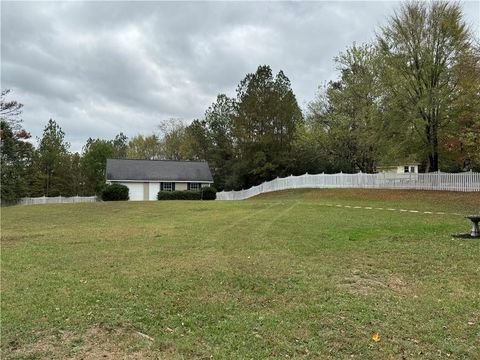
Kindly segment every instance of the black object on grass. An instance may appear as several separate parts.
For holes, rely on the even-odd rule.
[[[473,239],[480,238],[480,228],[479,230],[480,215],[469,215],[465,217],[469,219],[473,222],[472,228],[470,234],[456,234],[452,235],[453,238],[466,239]]]

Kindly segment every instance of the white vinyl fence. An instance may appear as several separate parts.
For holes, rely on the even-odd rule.
[[[314,175],[308,174],[275,179],[250,188],[246,190],[237,191],[221,192],[217,193],[217,200],[243,200],[263,193],[289,189],[308,188],[356,188],[379,189],[404,189],[427,190],[459,191],[464,192],[480,192],[480,173],[470,171],[463,173],[444,173],[440,172],[416,174],[414,173],[400,174],[392,173],[384,173],[368,174],[364,173],[348,174],[341,173],[337,174],[318,174]]]
[[[97,196],[82,197],[78,196],[70,197],[64,197],[60,196],[56,197],[48,197],[42,196],[44,197],[34,197],[36,198],[29,197],[21,198],[18,204],[21,205],[26,205],[49,204],[53,204],[74,203],[92,203],[97,201]]]

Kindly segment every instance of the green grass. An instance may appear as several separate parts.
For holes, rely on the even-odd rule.
[[[2,209],[1,280],[1,357],[5,359],[94,359],[98,358],[223,359],[303,358],[310,359],[397,359],[478,358],[480,343],[480,241],[452,240],[450,234],[469,231],[469,222],[461,216],[336,207],[331,205],[365,206],[468,214],[480,211],[480,194],[364,190],[301,190],[270,194],[240,202],[197,202],[193,201],[133,202],[26,206]],[[380,333],[381,342],[371,341],[374,333]],[[138,336],[137,331],[150,336],[153,340]]]

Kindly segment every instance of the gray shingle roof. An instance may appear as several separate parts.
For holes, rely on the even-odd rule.
[[[106,176],[107,180],[127,180],[150,181],[189,181],[193,182],[197,181],[214,182],[207,162],[189,161],[150,160],[113,159],[107,159],[106,172]]]

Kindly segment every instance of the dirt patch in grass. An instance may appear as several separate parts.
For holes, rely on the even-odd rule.
[[[48,354],[52,353],[54,350],[54,343],[58,341],[55,336],[43,333],[39,333],[35,336],[39,338],[39,339],[31,344],[20,346],[16,340],[13,340],[8,343],[9,350],[13,351],[12,352],[12,358],[42,358],[46,359]]]
[[[339,289],[346,290],[349,294],[367,296],[374,295],[379,292],[392,291],[397,294],[402,295],[414,295],[415,291],[413,286],[397,275],[378,275],[359,270],[352,270],[351,273],[339,279],[338,284]]]
[[[152,353],[148,350],[149,343],[145,340],[138,336],[135,339],[135,333],[122,330],[107,331],[100,327],[96,326],[89,329],[84,336],[84,343],[79,352],[68,358],[72,360],[119,359],[136,359],[140,360],[147,359],[151,359],[155,358]],[[126,345],[133,345],[132,342],[136,343],[143,342],[144,349],[135,351],[129,351],[123,347]]]
[[[30,234],[2,234],[1,237],[1,242],[2,246],[5,246],[14,245],[17,243],[27,241],[39,241],[43,239],[44,239],[46,234],[42,233],[34,233]]]
[[[64,359],[75,360],[91,360],[104,359],[108,360],[119,359],[158,359],[163,358],[149,350],[154,341],[139,335],[134,331],[124,329],[108,330],[98,326],[92,326],[83,335],[76,334],[70,331],[61,331],[56,335],[45,335],[35,342],[20,348],[14,350],[14,358]]]

